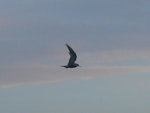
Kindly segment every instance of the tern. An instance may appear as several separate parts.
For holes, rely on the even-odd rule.
[[[70,57],[69,61],[67,65],[61,67],[70,68],[74,68],[79,66],[79,64],[75,63],[75,62],[77,58],[77,56],[73,49],[67,44],[66,43],[67,49],[68,47]]]

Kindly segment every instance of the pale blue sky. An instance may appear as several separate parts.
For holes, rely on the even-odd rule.
[[[150,71],[150,37],[149,39],[150,33],[149,31],[150,27],[149,19],[150,21],[150,6],[149,8],[150,1],[146,0],[65,0],[1,0],[0,3],[0,81],[0,112],[3,113],[81,113],[149,113],[150,89],[149,77]],[[60,65],[66,65],[69,57],[67,48],[65,47],[65,43],[67,43],[77,52],[78,56],[77,62],[82,66],[81,68],[71,69],[65,69],[60,67]]]

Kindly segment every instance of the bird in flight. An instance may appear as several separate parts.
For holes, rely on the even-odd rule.
[[[61,67],[70,68],[74,68],[80,65],[76,63],[75,62],[77,58],[77,56],[73,49],[67,44],[66,43],[67,49],[68,47],[70,57],[69,61],[67,65]]]

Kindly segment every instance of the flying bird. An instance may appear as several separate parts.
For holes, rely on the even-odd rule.
[[[80,65],[76,63],[75,62],[77,58],[77,56],[73,49],[67,44],[66,43],[67,49],[68,47],[70,57],[69,61],[67,65],[61,67],[70,68],[74,68]]]

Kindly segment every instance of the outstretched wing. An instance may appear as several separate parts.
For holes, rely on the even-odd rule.
[[[75,60],[76,62],[77,56],[73,49],[67,44],[66,45],[69,50],[70,59],[69,60],[68,65],[74,64]]]

